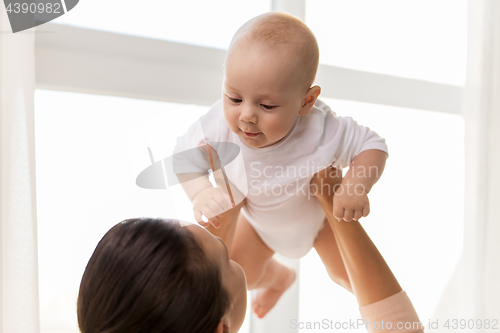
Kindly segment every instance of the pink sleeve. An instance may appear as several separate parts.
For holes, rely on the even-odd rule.
[[[405,291],[402,290],[398,293],[382,300],[359,308],[362,319],[366,328],[369,333],[383,333],[390,332],[394,333],[398,332],[405,333],[423,333],[423,326],[410,300]]]

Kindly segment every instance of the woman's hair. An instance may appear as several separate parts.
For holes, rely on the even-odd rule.
[[[215,263],[209,261],[193,234],[174,220],[147,218],[137,218],[123,221],[109,230],[99,243],[88,263],[82,278],[77,304],[78,323],[82,333],[132,333],[136,332],[203,333],[213,333],[224,314],[230,309],[229,293],[222,285],[220,269]]]

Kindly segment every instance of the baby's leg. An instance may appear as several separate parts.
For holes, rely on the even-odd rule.
[[[247,280],[248,290],[257,289],[256,296],[252,302],[252,309],[256,315],[260,318],[264,317],[275,305],[284,292],[292,285],[295,279],[295,274],[294,270],[280,263],[273,258],[274,253],[262,240],[244,216],[240,214],[238,220],[233,244],[231,250],[231,259],[237,262],[244,270]]]
[[[315,241],[314,246],[332,280],[352,293],[351,284],[334,235],[327,218],[323,228],[318,235]],[[336,188],[342,181],[342,170],[330,167],[317,173],[311,181],[311,193],[315,195],[317,199],[321,202],[327,201],[333,203],[333,194]],[[324,211],[327,216],[330,212]],[[328,210],[330,206],[326,206]],[[322,206],[323,210],[326,207]]]
[[[323,228],[318,235],[315,241],[314,246],[324,265],[331,279],[335,282],[349,291],[352,292],[352,287],[343,260],[339,251],[338,245],[328,220],[326,220]]]

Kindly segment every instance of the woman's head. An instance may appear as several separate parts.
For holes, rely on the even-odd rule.
[[[217,239],[200,227],[193,225],[183,227],[175,220],[144,218],[137,218],[121,222],[108,231],[99,243],[89,261],[82,279],[77,307],[79,325],[82,333],[145,332],[201,332],[212,333],[218,331],[236,332],[242,324],[246,302],[246,285],[243,273],[237,264],[225,261],[225,250]]]

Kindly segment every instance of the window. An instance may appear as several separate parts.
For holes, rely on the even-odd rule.
[[[165,157],[173,146],[175,137],[182,134],[191,123],[206,111],[208,107],[171,103],[173,97],[165,92],[191,91],[196,74],[213,83],[220,79],[220,64],[216,63],[217,72],[208,66],[207,50],[225,49],[237,28],[248,19],[273,8],[298,10],[317,37],[320,47],[322,68],[343,67],[346,78],[355,71],[382,73],[391,76],[392,83],[378,76],[369,78],[393,93],[399,77],[418,79],[427,91],[436,88],[431,82],[445,83],[444,87],[464,85],[465,74],[466,0],[418,1],[320,0],[286,1],[275,0],[159,1],[148,0],[140,2],[87,0],[53,22],[105,31],[210,47],[199,54],[189,54],[208,67],[202,74],[178,60],[189,48],[181,48],[161,71],[157,60],[143,65],[133,52],[123,51],[92,57],[99,44],[88,46],[84,37],[76,53],[74,47],[65,45],[64,34],[38,34],[36,39],[53,38],[55,43],[37,44],[37,83],[39,88],[86,92],[107,95],[146,96],[166,102],[45,90],[36,91],[36,147],[41,319],[43,333],[77,332],[75,303],[80,280],[86,264],[98,241],[113,224],[132,216],[157,215],[193,220],[190,203],[179,186],[163,190],[144,190],[135,186],[135,176],[151,163],[146,147],[152,147],[154,160]],[[460,115],[433,112],[453,98],[442,95],[428,101],[426,110],[363,103],[330,98],[325,89],[322,97],[339,115],[352,117],[361,124],[371,127],[388,141],[390,156],[384,175],[370,195],[372,211],[362,224],[410,296],[424,322],[429,317],[454,267],[462,246],[463,150],[463,121]],[[295,295],[285,306],[299,307],[299,320],[358,319],[357,305],[354,297],[330,281],[317,255],[312,250],[300,263],[300,303]],[[153,86],[170,87],[147,95],[136,91],[146,80],[133,82],[136,73],[146,73]],[[67,81],[66,59],[79,56],[88,71],[71,71],[72,81]],[[255,325],[259,333],[278,332],[268,327],[288,327],[290,318],[282,315],[270,326]],[[215,92],[202,96],[183,96],[175,101],[203,103]],[[402,97],[394,103],[405,103],[412,97],[411,84],[404,83]],[[106,68],[105,79],[90,87],[85,84],[94,82],[100,68]],[[339,87],[340,78],[326,78],[329,87]],[[130,79],[124,87],[108,80],[123,80],[124,72]],[[136,66],[133,71],[119,70],[124,64]],[[183,83],[166,73],[187,77]],[[250,332],[249,315],[242,332]],[[356,99],[356,94],[347,94],[345,98]],[[114,66],[105,67],[110,58]],[[206,93],[201,89],[193,89],[199,94]]]
[[[93,29],[145,37],[226,49],[235,31],[246,21],[271,9],[271,0],[248,1],[242,0],[219,0],[213,1],[195,0],[173,1],[143,0],[139,2],[112,0],[103,1],[95,0],[80,1],[75,9],[55,20],[54,23],[68,24]]]
[[[442,0],[438,1],[426,0],[422,1],[412,0],[401,1],[395,0],[374,1],[366,0],[345,1],[339,0],[307,0],[306,5],[306,22],[316,35],[320,46],[321,63],[353,69],[463,86],[465,80],[467,0]]]

